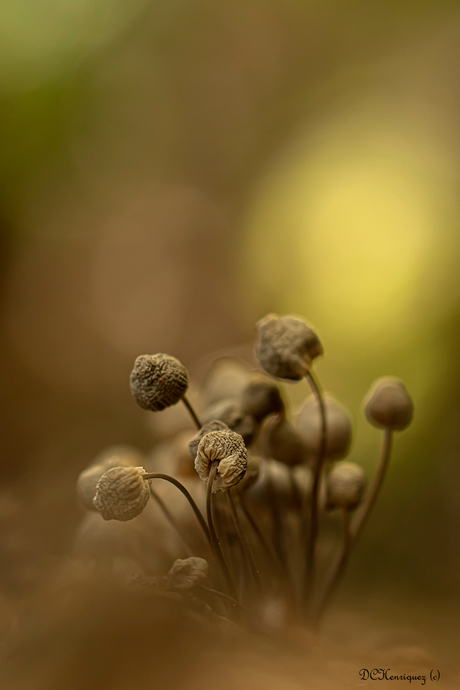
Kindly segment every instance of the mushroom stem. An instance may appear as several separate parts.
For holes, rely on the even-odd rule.
[[[186,550],[188,556],[193,556],[193,551],[188,543],[186,539],[183,535],[179,526],[177,522],[163,500],[154,489],[150,486],[150,493],[153,499],[155,500],[167,519],[170,523],[177,533],[183,544]]]
[[[217,590],[208,587],[204,585],[199,585],[199,589],[205,592],[212,594],[221,598],[233,606],[239,609],[243,609],[242,605],[235,599],[229,595]]]
[[[326,578],[322,596],[319,597],[319,602],[313,618],[313,626],[317,626],[328,602],[344,574],[353,548],[361,532],[369,517],[382,486],[391,457],[393,434],[393,430],[386,428],[384,434],[384,442],[378,468],[373,482],[362,505],[358,510],[353,520],[348,519],[346,538],[343,549],[333,562]]]
[[[352,523],[351,528],[353,543],[357,539],[367,521],[374,506],[377,498],[382,486],[388,467],[391,456],[393,441],[393,430],[387,427],[384,432],[384,439],[381,457],[375,478],[368,492],[362,505],[357,512]]]
[[[182,397],[182,401],[187,409],[195,424],[198,430],[202,429],[202,425],[193,407],[190,402],[186,396],[187,395],[183,395]]]
[[[206,510],[210,536],[214,552],[219,562],[232,598],[237,598],[236,591],[231,574],[225,561],[215,528],[212,511],[212,488],[218,469],[218,461],[212,461],[210,467],[207,484]]]
[[[230,488],[226,493],[234,524],[243,552],[253,580],[256,585],[260,585],[260,578],[258,569],[250,545],[243,528],[239,517],[232,490]]]
[[[162,479],[172,484],[181,491],[186,498],[193,510],[202,530],[204,533],[212,551],[214,551],[210,531],[198,507],[188,490],[175,478],[169,475],[161,473],[147,473],[143,475],[143,480],[158,479]]]
[[[311,499],[309,506],[309,521],[306,545],[306,569],[304,585],[305,589],[305,605],[308,610],[310,604],[314,587],[315,574],[316,570],[315,555],[315,550],[319,526],[319,499],[322,475],[326,452],[327,435],[326,414],[323,396],[319,385],[314,374],[310,371],[306,376],[308,382],[316,398],[321,417],[321,435],[318,453],[314,469]]]
[[[261,529],[257,523],[256,520],[248,508],[243,495],[240,495],[237,499],[245,517],[246,518],[260,543],[272,566],[277,570],[280,575],[283,582],[285,574],[277,557],[270,544],[265,538]]]
[[[350,554],[353,542],[350,525],[351,525],[351,517],[350,510],[342,509],[343,537],[342,547],[338,556],[332,565],[325,580],[325,583],[317,604],[312,615],[312,628],[317,628],[318,624],[325,609],[330,599],[338,585],[344,573]]]

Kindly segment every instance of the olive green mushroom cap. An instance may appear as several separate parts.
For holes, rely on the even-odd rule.
[[[327,508],[339,508],[347,510],[354,510],[361,502],[367,483],[366,477],[363,469],[357,464],[350,462],[341,462],[333,467],[327,477]]]
[[[275,314],[269,314],[257,322],[256,327],[257,333],[255,347],[255,355],[263,369],[268,373],[277,378],[292,380],[300,380],[307,374],[312,365],[313,359],[323,354],[323,348],[316,333],[301,318],[290,315],[281,317]]]
[[[379,428],[387,428],[396,431],[401,431],[408,427],[412,421],[414,409],[413,401],[404,384],[400,379],[393,377],[384,377],[376,381],[373,385],[365,400],[365,413],[368,420],[371,424]]]
[[[330,460],[337,460],[347,456],[352,440],[352,424],[350,416],[346,409],[327,393],[324,397],[324,403],[326,419],[326,444],[325,457]],[[297,417],[296,424],[299,432],[303,439],[309,454],[317,455],[321,444],[322,422],[320,410],[315,396],[311,395],[307,399]]]

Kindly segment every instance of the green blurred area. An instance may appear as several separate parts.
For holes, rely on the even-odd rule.
[[[1,292],[2,485],[33,511],[36,519],[36,557],[47,563],[67,550],[78,518],[73,496],[75,476],[108,443],[132,442],[147,448],[153,440],[129,394],[127,383],[134,356],[145,351],[169,351],[190,366],[211,353],[252,341],[254,322],[268,311],[299,313],[315,324],[327,352],[317,369],[321,381],[352,409],[357,430],[353,457],[372,473],[379,446],[379,433],[365,424],[359,403],[375,377],[388,374],[401,377],[415,398],[415,424],[397,440],[394,463],[380,503],[353,563],[351,580],[371,588],[381,581],[457,597],[460,571],[459,367],[460,137],[460,6],[458,2],[322,2],[267,0],[183,2],[51,0],[4,0],[0,5],[0,213],[2,217]],[[299,403],[307,389],[302,384],[291,394]]]

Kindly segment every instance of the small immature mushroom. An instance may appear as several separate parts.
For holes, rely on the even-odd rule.
[[[231,357],[221,357],[214,361],[206,375],[205,379],[202,385],[201,395],[205,408],[224,399],[238,399],[248,380],[250,373],[248,365],[239,359]]]
[[[351,419],[345,408],[341,405],[330,395],[325,395],[324,400],[326,419],[326,438],[325,457],[329,460],[337,460],[347,456],[352,438],[352,426]],[[311,394],[297,417],[297,427],[305,443],[308,453],[317,457],[321,443],[322,425],[321,414],[315,397]]]
[[[224,491],[235,485],[242,479],[247,468],[247,451],[242,436],[230,430],[208,432],[200,441],[195,462],[195,468],[203,482],[207,485],[211,464],[217,461],[217,473],[212,488],[212,492]]]
[[[143,460],[143,454],[141,450],[128,444],[116,444],[107,447],[97,455],[92,464],[97,465],[95,464],[107,465],[106,469],[118,466],[139,466]]]
[[[189,449],[190,433],[189,431],[183,431],[176,436],[169,444],[169,467],[166,468],[166,472],[174,476],[183,478],[196,479],[196,473],[194,467],[194,457],[196,456],[191,457]]]
[[[92,465],[81,472],[77,480],[77,495],[83,507],[84,507],[88,510],[95,510],[93,501],[96,491],[97,484],[104,473],[109,469],[102,464]]]
[[[293,466],[301,464],[305,462],[307,457],[307,452],[306,445],[302,437],[289,420],[280,417],[270,420],[265,431],[266,452],[268,456],[286,465]]]
[[[255,374],[251,378],[243,390],[241,396],[241,407],[243,412],[250,415],[260,423],[269,415],[283,413],[285,408],[278,385],[267,377],[260,374]]]
[[[154,355],[141,355],[137,357],[130,378],[130,390],[136,401],[143,409],[155,412],[160,411],[180,401],[187,390],[188,384],[188,373],[183,364],[176,358],[166,354],[159,353]]]
[[[100,513],[104,520],[111,520],[128,521],[139,515],[145,507],[150,497],[150,482],[143,479],[143,475],[147,473],[143,467],[116,467],[105,472],[97,483],[96,491],[93,501],[96,510]]]
[[[167,585],[169,589],[185,591],[200,585],[207,579],[208,573],[208,564],[205,559],[198,557],[190,557],[186,559],[177,559],[174,563],[167,576]]]
[[[265,371],[277,378],[293,380],[300,380],[309,372],[313,359],[323,354],[323,348],[316,333],[300,318],[293,316],[280,317],[275,314],[269,314],[256,323],[257,336],[255,346],[255,353],[258,360]]]
[[[271,510],[273,495],[280,509],[290,509],[292,506],[292,486],[290,478],[290,470],[286,465],[275,460],[264,459],[261,464],[259,480],[248,490],[247,495],[248,504],[252,505],[258,510]]]
[[[312,489],[313,485],[313,472],[309,466],[305,465],[299,465],[293,468],[293,477],[297,487],[300,495],[304,498],[307,498],[311,496]]]
[[[408,427],[412,421],[414,408],[412,399],[402,381],[394,377],[384,377],[376,381],[373,385],[366,399],[365,412],[368,421],[373,425],[379,428],[387,428],[396,431],[401,431]]]
[[[198,431],[189,443],[189,450],[191,455],[194,460],[197,454],[199,444],[202,438],[207,434],[213,431],[228,430],[229,428],[227,424],[221,420],[215,419],[204,424],[202,428]]]
[[[362,468],[356,464],[351,462],[342,462],[333,467],[327,477],[327,495],[326,504],[328,508],[340,508],[350,511],[355,509],[360,503],[366,488],[367,482],[365,474]]]
[[[136,448],[126,445],[116,445],[106,449],[96,457],[94,463],[81,472],[77,480],[77,495],[82,505],[89,510],[95,510],[93,499],[95,495],[97,483],[103,474],[108,470],[114,467],[124,466],[126,467],[135,466],[139,466],[143,459],[142,453]]]
[[[219,420],[225,423],[234,432],[242,436],[247,447],[249,447],[255,438],[259,426],[254,417],[242,411],[241,406],[237,400],[229,399],[220,401],[203,412],[203,423],[206,424],[214,420]]]

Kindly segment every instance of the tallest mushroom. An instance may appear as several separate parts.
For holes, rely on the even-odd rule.
[[[277,378],[298,381],[307,375],[315,358],[323,354],[323,348],[317,334],[301,319],[291,315],[280,317],[275,314],[269,314],[257,322],[256,327],[257,333],[255,347],[255,354],[260,364],[266,372]]]

